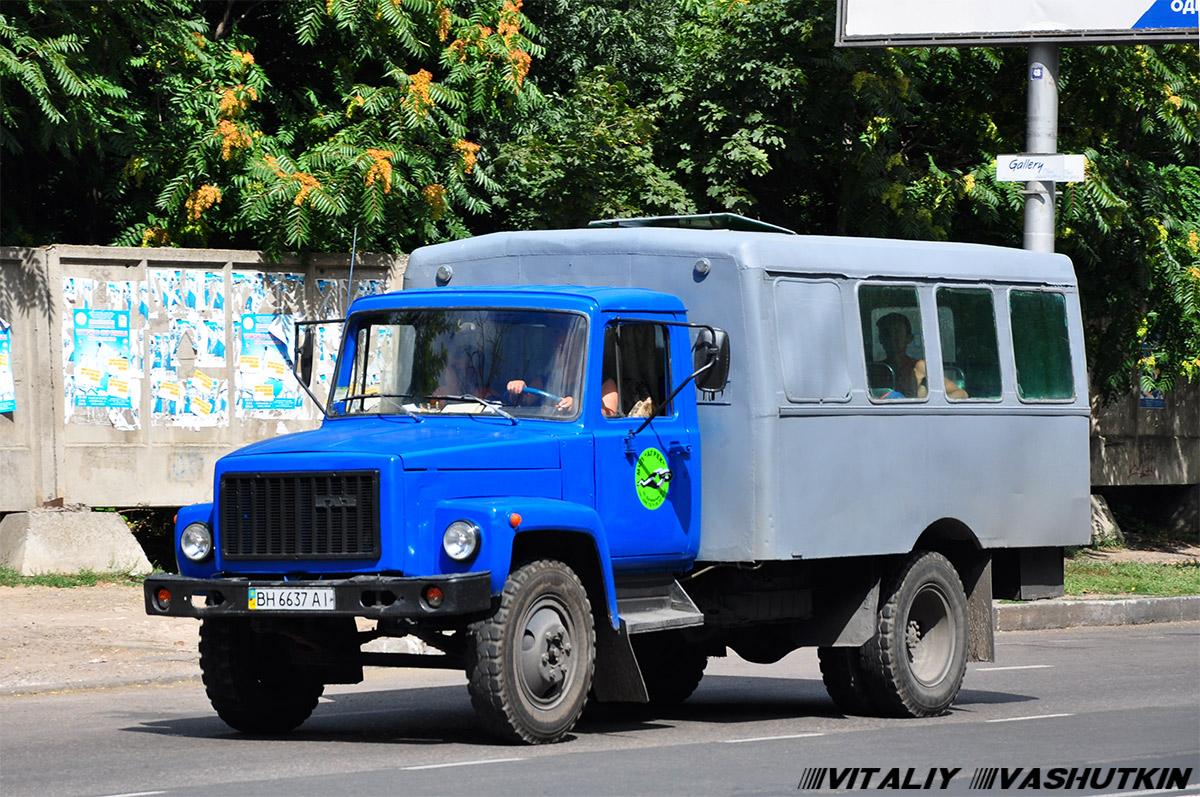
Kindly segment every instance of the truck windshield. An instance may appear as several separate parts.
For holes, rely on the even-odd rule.
[[[329,411],[330,416],[395,414],[410,415],[461,414],[495,414],[507,417],[570,420],[578,417],[582,402],[587,323],[584,315],[542,310],[420,308],[357,314],[350,320]]]

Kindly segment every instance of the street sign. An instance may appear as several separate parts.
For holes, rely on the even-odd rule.
[[[996,181],[1012,181],[1083,182],[1086,159],[1084,155],[1044,154],[1006,154],[997,156],[996,165]]]
[[[836,40],[838,46],[968,45],[1027,44],[1038,40],[1065,44],[1196,42],[1198,27],[1197,0],[1007,0],[998,3],[991,0],[838,0],[838,22]]]

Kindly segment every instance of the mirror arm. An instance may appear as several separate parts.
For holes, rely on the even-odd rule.
[[[664,407],[669,406],[673,399],[691,382],[700,374],[713,366],[716,362],[710,359],[710,361],[683,380],[679,385],[668,397],[663,403]],[[646,428],[657,414],[656,413],[646,418],[646,419],[637,429],[629,433],[628,440],[634,437]]]

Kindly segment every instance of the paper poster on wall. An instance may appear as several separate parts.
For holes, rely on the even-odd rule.
[[[0,413],[14,412],[16,408],[15,382],[11,358],[11,328],[5,319],[0,318]]]
[[[302,417],[303,404],[299,386],[287,364],[287,352],[291,345],[292,321],[290,317],[254,313],[242,315],[238,324],[240,339],[239,357],[237,370],[238,388],[237,407],[242,412],[270,412],[269,417]],[[278,340],[272,333],[272,325],[279,327],[281,321],[286,336],[284,341]]]
[[[132,408],[130,386],[130,356],[129,311],[86,309],[73,310],[74,344],[74,374],[75,384],[74,407],[89,407]]]

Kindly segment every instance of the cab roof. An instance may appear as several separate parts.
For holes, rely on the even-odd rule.
[[[413,289],[360,298],[353,303],[351,312],[410,307],[498,307],[586,311],[591,310],[618,312],[663,312],[680,313],[686,311],[683,302],[677,297],[657,291],[630,287],[594,287],[575,285],[538,285],[456,286],[449,288]]]

